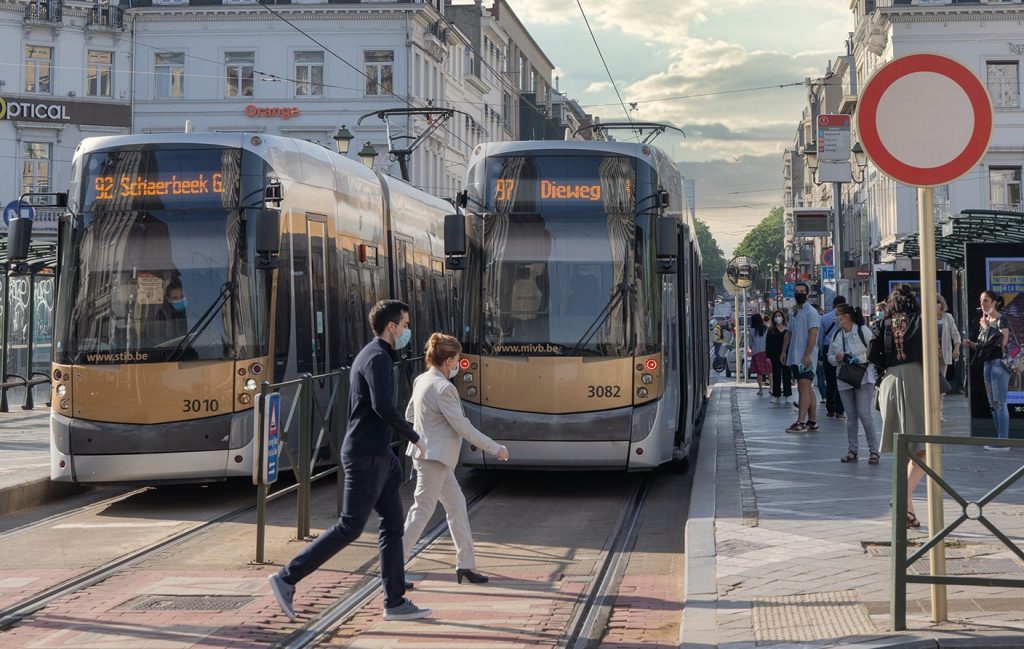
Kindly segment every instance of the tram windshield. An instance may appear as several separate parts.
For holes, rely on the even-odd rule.
[[[484,231],[484,344],[489,353],[500,354],[625,356],[632,353],[630,319],[636,291],[627,271],[634,239],[635,172],[631,158],[608,156],[551,157],[525,156],[494,158],[488,161],[489,212]]]
[[[134,363],[227,359],[234,357],[231,293],[238,280],[238,235],[244,231],[242,211],[238,209],[238,151],[212,149],[200,151],[115,151],[90,156],[85,160],[80,212],[65,226],[62,285],[55,353],[58,362],[81,364]]]

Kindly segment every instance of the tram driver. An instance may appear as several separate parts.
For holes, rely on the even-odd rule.
[[[164,289],[164,297],[161,305],[147,324],[147,339],[149,347],[156,347],[181,338],[186,335],[188,328],[186,309],[187,301],[183,287],[177,281],[171,280]]]

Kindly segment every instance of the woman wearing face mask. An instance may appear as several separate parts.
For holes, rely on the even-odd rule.
[[[755,375],[758,385],[757,396],[762,396],[764,384],[767,380],[772,370],[770,362],[766,354],[766,340],[768,331],[761,313],[749,314],[749,345],[751,353],[751,373]]]
[[[863,426],[869,455],[868,463],[876,466],[879,462],[879,441],[873,419],[874,387],[876,379],[873,367],[867,363],[867,345],[874,335],[866,324],[860,310],[844,303],[837,306],[835,317],[840,329],[833,337],[828,352],[828,361],[838,369],[845,363],[867,368],[858,386],[842,380],[837,381],[838,389],[847,417],[847,454],[839,460],[845,464],[858,461],[859,442],[858,426]]]
[[[782,351],[788,347],[788,338],[787,319],[783,310],[776,310],[772,314],[766,338],[765,349],[766,355],[771,363],[772,370],[771,395],[771,400],[778,400],[783,398],[788,402],[792,396],[792,383],[789,367],[782,361]]]
[[[174,281],[166,286],[164,293],[164,300],[155,317],[158,327],[158,331],[154,345],[185,336],[188,330],[186,309],[187,301],[182,286]]]
[[[985,387],[993,415],[997,437],[1001,439],[1008,439],[1009,417],[1007,401],[1010,374],[1001,361],[1009,338],[1009,320],[1000,312],[1004,303],[1003,297],[994,291],[986,290],[980,294],[980,305],[982,312],[980,320],[980,329],[977,341],[964,340],[964,345],[975,351],[971,365],[982,367]],[[985,446],[985,450],[1009,450],[1008,446]]]
[[[485,583],[489,578],[476,571],[474,551],[465,498],[454,474],[463,439],[504,461],[509,457],[508,450],[476,429],[465,416],[457,388],[448,380],[458,375],[461,345],[455,337],[433,332],[426,346],[426,358],[429,368],[415,380],[411,399],[405,414],[426,444],[426,452],[414,454],[414,464],[417,474],[414,502],[406,517],[403,541],[406,561],[423,531],[439,500],[445,509],[448,525],[456,550],[456,576],[459,584],[466,578],[472,583]]]

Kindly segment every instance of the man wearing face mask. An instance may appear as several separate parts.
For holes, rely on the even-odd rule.
[[[404,516],[399,491],[403,477],[400,463],[390,447],[391,431],[396,430],[424,453],[427,447],[394,405],[392,381],[392,351],[405,347],[411,338],[408,304],[395,300],[383,300],[376,303],[368,316],[376,337],[359,352],[351,366],[347,431],[340,453],[345,477],[345,488],[342,514],[337,524],[327,530],[279,572],[269,577],[272,590],[281,608],[291,620],[295,620],[293,601],[296,584],[361,535],[372,509],[381,516],[379,542],[382,580],[385,594],[384,615],[385,620],[412,620],[429,616],[430,609],[419,608],[406,598],[403,547]]]
[[[155,313],[152,319],[146,322],[143,329],[143,338],[146,345],[150,347],[155,347],[185,336],[188,330],[187,315],[186,311],[187,301],[182,286],[175,281],[170,281],[165,288],[163,302]]]
[[[821,317],[813,306],[807,303],[809,288],[806,283],[800,282],[794,286],[794,297],[797,304],[793,311],[790,322],[790,336],[788,349],[783,351],[782,361],[790,366],[792,374],[797,380],[799,399],[798,419],[785,432],[792,433],[813,432],[818,430],[816,419],[816,401],[811,386],[816,377],[817,349],[817,339],[821,321]]]

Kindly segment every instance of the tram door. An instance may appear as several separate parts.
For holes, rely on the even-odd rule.
[[[311,348],[311,371],[314,375],[323,374],[328,371],[328,360],[331,356],[329,345],[328,308],[327,299],[328,293],[326,266],[328,256],[326,222],[323,216],[309,214],[307,218],[307,231],[309,255],[309,297]]]

